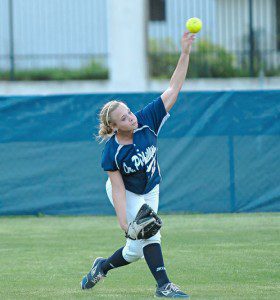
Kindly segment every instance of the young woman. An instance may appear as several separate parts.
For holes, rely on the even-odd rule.
[[[156,212],[158,211],[159,193],[159,185],[161,177],[157,159],[157,140],[158,134],[163,124],[169,116],[169,112],[176,101],[186,76],[189,62],[189,56],[194,36],[186,31],[181,40],[181,54],[176,68],[172,76],[168,89],[158,98],[139,111],[134,114],[123,102],[111,101],[105,104],[100,113],[100,124],[99,137],[107,141],[102,155],[102,167],[108,174],[106,189],[108,197],[115,209],[120,227],[125,233],[128,228],[128,224],[133,221],[141,206],[146,203]],[[125,246],[119,249],[110,257],[106,259],[101,257],[96,258],[90,271],[82,280],[81,285],[82,289],[90,289],[103,278],[104,278],[109,270],[129,264],[138,260],[144,256],[149,268],[157,283],[156,296],[170,298],[188,298],[189,296],[181,291],[178,287],[169,280],[164,265],[160,242],[162,237],[159,232],[149,239],[135,240],[127,239]]]

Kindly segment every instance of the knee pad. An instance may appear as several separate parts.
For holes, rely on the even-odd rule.
[[[122,251],[122,254],[125,260],[131,263],[132,262],[134,262],[142,258],[143,258],[143,250],[142,240],[131,240],[127,239],[127,242],[125,246]]]

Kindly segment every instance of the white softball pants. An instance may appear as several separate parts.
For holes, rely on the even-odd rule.
[[[132,222],[135,218],[141,206],[146,203],[157,213],[158,209],[159,197],[159,185],[157,185],[148,193],[143,195],[139,195],[126,190],[126,209],[127,221],[128,223]],[[150,238],[145,240],[135,240],[127,239],[126,244],[124,248],[122,253],[125,260],[129,262],[133,262],[138,260],[143,257],[143,247],[149,244],[154,243],[160,243],[161,239],[160,230],[157,234]],[[106,183],[106,190],[109,200],[114,207],[113,201],[112,194],[112,186],[109,177]]]

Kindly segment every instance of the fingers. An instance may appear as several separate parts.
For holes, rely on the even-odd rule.
[[[183,35],[185,37],[192,36],[196,35],[195,34],[188,31],[185,31]]]
[[[185,31],[183,35],[183,38],[192,39],[193,41],[196,37],[197,36],[193,33],[187,32],[189,31]]]
[[[189,39],[192,43],[196,38],[196,35],[194,34],[192,34]]]
[[[182,43],[186,44],[184,43],[186,43],[191,45],[194,41],[196,39],[196,35],[192,33],[185,31],[187,32],[184,32],[181,42]]]

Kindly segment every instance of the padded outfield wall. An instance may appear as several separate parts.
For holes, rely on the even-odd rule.
[[[280,211],[280,91],[252,91],[250,92],[195,92],[181,93],[177,102],[171,111],[171,116],[161,130],[159,137],[159,160],[163,180],[161,184],[160,212],[198,212],[203,213]],[[114,214],[105,192],[106,175],[100,167],[101,152],[103,147],[93,140],[92,134],[97,132],[97,114],[100,108],[106,101],[117,98],[122,99],[135,111],[141,108],[159,95],[145,92],[145,94],[102,94],[14,97],[0,97],[0,215],[51,214]]]

